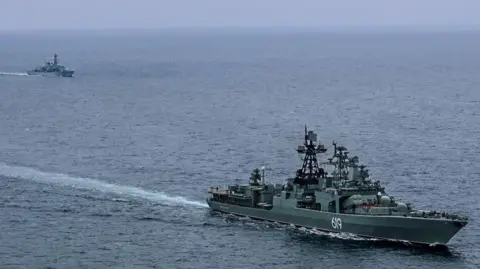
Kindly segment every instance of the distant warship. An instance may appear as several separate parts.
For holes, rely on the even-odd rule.
[[[29,75],[43,75],[65,77],[73,77],[73,75],[75,71],[74,70],[70,70],[64,66],[59,64],[58,58],[57,54],[55,54],[53,59],[53,63],[52,63],[48,61],[42,66],[36,68],[32,70],[27,71],[28,76]]]
[[[321,144],[316,145],[317,135],[305,127],[304,143],[297,148],[297,152],[304,158],[302,168],[297,170],[295,178],[288,178],[286,184],[275,184],[265,183],[264,168],[261,174],[258,168],[253,170],[249,184],[241,185],[231,185],[226,189],[213,187],[208,190],[209,196],[206,201],[211,209],[231,214],[288,224],[330,232],[341,232],[354,234],[362,237],[397,240],[429,245],[446,245],[468,222],[468,218],[445,212],[414,210],[410,203],[396,202],[393,196],[387,194],[379,181],[372,181],[364,165],[358,165],[358,156],[348,157],[347,148],[333,144],[333,157],[318,165],[317,154],[325,154],[328,150]]]

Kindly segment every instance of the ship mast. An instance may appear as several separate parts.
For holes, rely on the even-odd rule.
[[[305,124],[305,130],[304,143],[297,148],[297,152],[300,154],[304,154],[302,168],[298,170],[294,182],[295,184],[304,185],[311,185],[318,184],[318,179],[325,176],[325,170],[319,167],[316,155],[318,153],[325,153],[327,150],[324,145],[320,144],[316,145],[317,138],[317,134],[312,131],[308,131]]]
[[[348,161],[348,153],[346,148],[342,146],[338,146],[334,141],[333,143],[334,149],[333,158],[335,158],[334,164],[335,168],[332,174],[335,180],[341,180],[345,179],[348,172],[347,159]]]

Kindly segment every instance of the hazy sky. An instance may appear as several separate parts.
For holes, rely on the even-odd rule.
[[[168,1],[158,0],[0,0],[0,29],[48,29],[61,28],[65,29],[78,28],[137,28],[198,27],[213,26],[217,27],[240,26],[307,26],[318,27],[341,26],[438,26],[457,26],[461,25],[480,26],[480,0],[328,0],[172,0]]]

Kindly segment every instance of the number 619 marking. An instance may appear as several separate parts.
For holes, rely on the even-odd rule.
[[[342,223],[341,219],[337,217],[333,217],[331,223],[332,227],[335,229],[342,229]]]

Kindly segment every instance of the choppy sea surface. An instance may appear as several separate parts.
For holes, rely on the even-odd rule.
[[[235,32],[100,32],[0,33],[0,268],[139,268],[436,268],[480,268],[479,192],[480,80],[480,33],[342,33],[298,32],[257,33]],[[364,239],[342,234],[329,234],[210,212],[205,202],[207,187],[246,182],[252,168],[266,165],[266,181],[281,183],[293,174],[300,162],[294,150],[301,141],[304,123],[317,132],[327,147],[334,140],[367,165],[372,177],[381,181],[396,199],[411,202],[418,208],[446,210],[470,216],[470,223],[443,249],[416,247],[407,244]],[[76,70],[75,78],[56,78],[26,75],[25,70],[41,64],[55,53],[59,55],[61,63]]]

